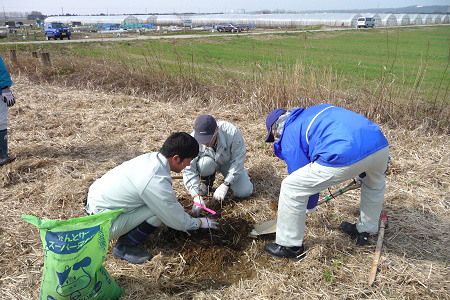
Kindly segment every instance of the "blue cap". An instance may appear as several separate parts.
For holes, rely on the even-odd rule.
[[[216,120],[210,115],[208,115],[204,114],[197,117],[197,118],[194,125],[194,138],[199,142],[197,143],[204,144],[209,143],[212,139],[214,135],[217,125]]]
[[[274,123],[278,120],[278,118],[286,112],[286,110],[282,108],[278,108],[269,113],[269,114],[266,119],[266,127],[268,131],[268,133],[265,139],[265,142],[274,142],[274,137],[271,131],[271,128]]]

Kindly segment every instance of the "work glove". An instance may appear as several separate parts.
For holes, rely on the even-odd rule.
[[[317,206],[314,207],[310,209],[307,208],[306,210],[306,214],[311,214],[315,212],[317,208]]]
[[[223,201],[228,191],[229,187],[223,183],[215,190],[215,191],[213,195],[213,200],[216,200]]]
[[[360,174],[354,178],[355,183],[359,185],[363,184],[362,183],[363,178],[366,177],[366,173],[364,172]]]
[[[193,203],[191,214],[192,216],[196,217],[201,214],[200,213],[202,209],[202,208],[194,204]],[[206,205],[204,201],[201,196],[198,195],[194,197],[194,202],[206,207]]]
[[[2,89],[2,98],[3,100],[7,105],[9,107],[13,106],[15,104],[15,100],[14,96],[9,87],[7,88]]]
[[[201,228],[207,229],[208,228],[214,229],[218,229],[218,227],[219,223],[217,221],[207,218],[199,218],[200,222],[201,222],[200,227]]]

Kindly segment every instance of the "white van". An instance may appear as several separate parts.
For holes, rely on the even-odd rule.
[[[370,17],[359,17],[357,20],[357,28],[361,28],[362,27],[366,28],[371,27],[372,29],[375,25],[375,19]]]

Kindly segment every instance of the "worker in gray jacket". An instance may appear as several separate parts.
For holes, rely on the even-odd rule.
[[[139,264],[151,259],[151,255],[139,247],[153,231],[163,223],[172,228],[182,231],[195,230],[201,228],[210,228],[217,229],[218,225],[216,221],[205,218],[192,218],[184,209],[177,199],[172,188],[171,171],[179,173],[197,156],[199,147],[197,141],[187,133],[179,132],[169,136],[158,153],[154,152],[141,155],[122,164],[109,171],[90,186],[85,209],[88,214],[95,214],[112,210],[123,209],[122,213],[111,224],[110,235],[111,239],[119,237],[113,251],[114,255],[129,262]]]
[[[212,187],[215,179],[215,174],[218,170],[224,177],[224,181],[215,191],[213,195],[213,200],[223,201],[230,187],[235,196],[242,198],[249,197],[253,192],[253,185],[249,178],[248,173],[244,168],[244,163],[246,155],[246,147],[245,142],[241,133],[237,127],[229,122],[223,121],[218,122],[210,115],[199,115],[194,124],[194,131],[191,135],[198,141],[200,147],[198,156],[191,161],[190,165],[183,170],[183,180],[186,188],[196,203],[205,206],[203,198]],[[195,216],[199,214],[201,209],[199,206],[193,204],[192,213]]]

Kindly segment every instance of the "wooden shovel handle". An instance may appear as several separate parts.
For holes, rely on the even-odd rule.
[[[369,286],[372,286],[374,283],[376,275],[382,248],[383,244],[384,234],[387,222],[387,216],[383,215],[381,218],[380,226],[379,230],[377,243],[371,270],[369,280]]]

